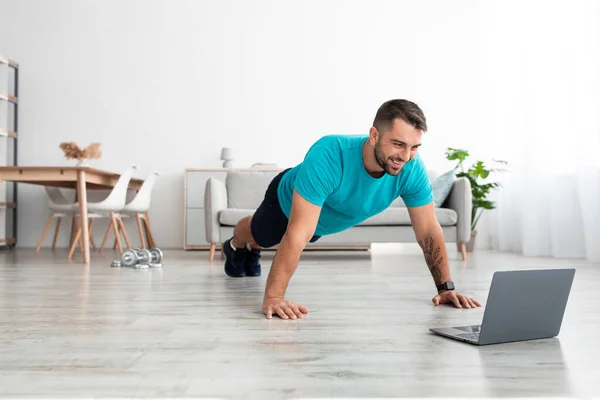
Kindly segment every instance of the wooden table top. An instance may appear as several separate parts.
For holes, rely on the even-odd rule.
[[[114,187],[120,176],[120,174],[96,168],[85,166],[2,166],[0,169],[0,181],[9,181],[76,189],[78,172],[81,171],[85,172],[86,187],[90,189],[109,189]],[[145,180],[137,178],[132,178],[129,184],[129,189],[139,190]]]

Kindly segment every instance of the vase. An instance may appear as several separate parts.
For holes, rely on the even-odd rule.
[[[466,251],[469,252],[473,252],[474,250],[476,240],[477,232],[476,230],[472,230],[471,233],[470,239],[468,243],[466,243]],[[461,246],[461,243],[457,243],[457,251],[461,252],[460,244]]]
[[[469,243],[467,243],[467,252],[473,252],[474,250],[477,233],[477,231],[476,230],[472,230],[471,233],[471,235]]]
[[[82,159],[77,162],[76,167],[90,167],[90,165],[88,164],[86,159]]]

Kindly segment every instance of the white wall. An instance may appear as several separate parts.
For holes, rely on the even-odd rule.
[[[499,118],[493,89],[516,90],[505,73],[507,67],[528,63],[522,58],[511,58],[512,46],[518,46],[522,36],[533,35],[532,45],[549,46],[544,33],[557,31],[566,35],[578,26],[578,17],[600,10],[593,1],[534,2],[418,1],[307,1],[294,3],[278,1],[84,1],[0,0],[0,18],[8,22],[0,26],[0,52],[20,62],[20,165],[70,165],[75,162],[64,160],[58,143],[72,140],[82,145],[101,141],[104,158],[91,161],[98,167],[119,172],[132,162],[141,166],[140,178],[154,169],[161,171],[151,213],[156,237],[162,247],[182,247],[183,170],[187,167],[219,167],[220,147],[233,146],[238,154],[236,166],[248,166],[255,162],[274,162],[283,167],[300,162],[307,147],[325,133],[367,133],[378,105],[391,98],[409,98],[424,108],[430,128],[421,151],[430,168],[445,169],[451,165],[443,159],[446,146],[469,148],[478,157],[510,158],[510,151],[494,128]],[[35,246],[47,215],[41,187],[21,185],[19,195],[19,245]],[[554,21],[538,24],[547,8],[552,8]]]

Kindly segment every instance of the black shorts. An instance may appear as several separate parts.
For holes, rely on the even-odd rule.
[[[282,176],[290,169],[286,169],[280,173],[272,180],[267,189],[263,201],[253,215],[251,222],[251,232],[255,242],[262,248],[268,248],[279,244],[287,229],[288,219],[280,207],[277,190]],[[315,242],[321,237],[316,235],[311,238],[310,243]]]

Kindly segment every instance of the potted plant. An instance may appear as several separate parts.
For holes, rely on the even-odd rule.
[[[477,233],[476,226],[484,210],[491,210],[496,208],[495,202],[489,200],[488,197],[491,191],[501,186],[499,182],[491,182],[487,180],[492,172],[502,172],[506,169],[498,168],[488,168],[483,161],[477,161],[473,164],[465,171],[464,163],[469,155],[467,150],[452,148],[448,148],[446,152],[446,158],[451,161],[458,161],[454,169],[459,171],[455,177],[465,177],[470,181],[472,196],[472,208],[471,237],[470,241],[467,245],[467,251],[472,253],[474,246],[475,240]],[[493,164],[498,164],[507,165],[506,161],[493,159]]]

